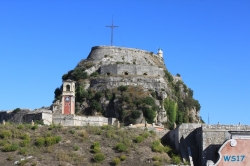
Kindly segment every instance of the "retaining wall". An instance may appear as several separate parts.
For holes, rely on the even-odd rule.
[[[53,115],[53,123],[55,124],[59,124],[63,126],[85,126],[89,125],[94,126],[113,125],[116,119],[117,118],[109,118],[97,116],[85,116],[67,115]]]

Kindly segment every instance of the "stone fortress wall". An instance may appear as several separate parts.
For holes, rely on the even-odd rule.
[[[113,64],[111,65],[105,65],[100,67],[100,74],[105,75],[115,75],[113,76],[122,75],[135,75],[148,76],[159,77],[163,77],[164,75],[163,69],[153,66],[134,65],[122,64]]]
[[[228,140],[232,138],[231,132],[236,131],[240,132],[245,133],[250,131],[250,125],[224,125],[216,124],[218,125],[196,124],[181,124],[181,125],[167,133],[162,139],[170,143],[172,147],[180,153],[182,158],[188,160],[190,155],[193,159],[194,165],[206,166],[208,160],[212,160],[214,164],[218,160],[219,154],[218,156],[218,151],[222,144]]]
[[[96,62],[102,62],[101,66],[102,65],[115,64],[119,63],[139,65],[146,66],[156,66],[164,68],[163,67],[165,66],[162,58],[156,54],[155,53],[137,49],[120,47],[112,46],[94,46],[96,47],[92,47],[90,54],[88,56],[87,60],[92,60]]]
[[[167,83],[164,79],[164,69],[166,68],[162,57],[159,55],[152,52],[136,49],[119,47],[113,46],[96,46],[92,47],[91,51],[87,59],[92,61],[99,66],[97,67],[92,67],[96,69],[99,68],[100,73],[103,77],[92,79],[90,86],[97,90],[101,90],[107,88],[114,88],[123,85],[137,86],[141,86],[145,89],[150,89],[159,90],[167,88]],[[94,71],[91,69],[92,73]]]

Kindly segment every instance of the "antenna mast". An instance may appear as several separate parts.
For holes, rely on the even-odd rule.
[[[208,114],[208,125],[209,123],[209,112]]]
[[[113,44],[113,29],[118,27],[120,26],[114,26],[113,23],[113,16],[112,19],[112,25],[110,26],[105,26],[111,28],[111,47]]]

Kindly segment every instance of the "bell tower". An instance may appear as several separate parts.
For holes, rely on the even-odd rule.
[[[63,82],[63,86],[62,99],[62,114],[75,114],[75,82],[71,80],[67,80]]]

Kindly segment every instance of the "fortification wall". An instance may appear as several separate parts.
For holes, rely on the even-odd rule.
[[[21,111],[20,111],[16,113],[12,112],[8,112],[4,111],[5,112],[0,112],[0,123],[1,123],[4,121],[2,120],[16,123],[21,123],[25,122],[23,116],[29,112],[29,110],[23,110]]]
[[[98,90],[103,90],[107,88],[110,89],[124,85],[123,86],[129,85],[132,86],[140,86],[144,88],[145,89],[152,89],[156,90],[167,89],[167,85],[164,79],[160,77],[158,78],[148,78],[140,76],[125,76],[121,77],[110,77],[93,79],[90,86],[95,89]]]
[[[232,138],[230,132],[235,131],[239,131],[243,133],[250,131],[250,126],[246,125],[219,125],[194,124],[183,124],[174,129],[169,132],[162,138],[164,142],[170,143],[175,150],[179,151],[183,159],[188,159],[189,155],[187,149],[189,148],[191,152],[195,166],[197,165],[206,166],[208,160],[212,160],[215,164],[218,159],[218,151],[222,144],[226,141]]]
[[[153,66],[147,66],[137,65],[119,64],[111,64],[113,65],[109,65],[101,66],[100,69],[100,74],[105,75],[110,75],[108,74],[115,75],[134,75],[149,76],[153,76],[155,77],[159,76],[163,77],[164,75],[163,69]]]
[[[117,118],[108,118],[97,116],[88,116],[88,117],[72,115],[53,115],[53,123],[55,124],[59,124],[63,126],[85,126],[89,125],[94,126],[113,125],[116,119]]]
[[[227,140],[231,139],[231,136],[230,131],[250,131],[250,126],[246,125],[209,125],[203,124],[202,127],[202,166],[205,166],[207,161],[207,160],[211,160],[215,163],[218,159],[218,151],[222,144]]]
[[[95,61],[96,63],[101,62],[105,65],[106,64],[113,64],[119,62],[121,62],[129,64],[137,64],[149,66],[151,65],[154,66],[159,66],[164,67],[164,63],[162,58],[157,55],[153,54],[153,52],[150,52],[142,50],[137,49],[120,47],[110,46],[94,46],[96,47],[92,47],[91,51],[87,59]]]

